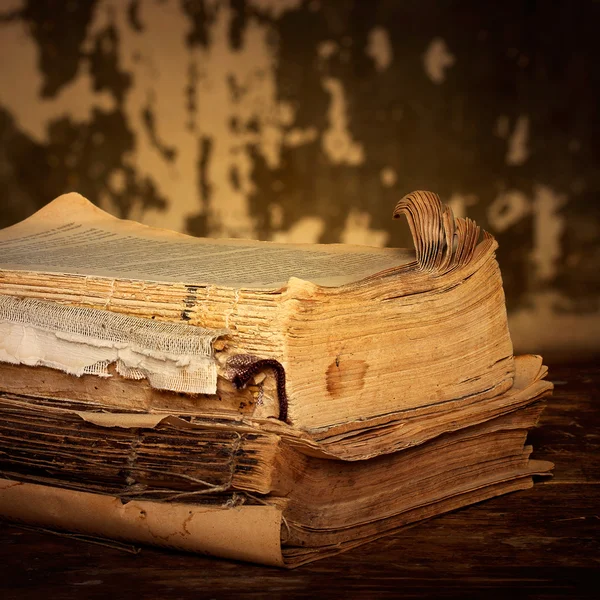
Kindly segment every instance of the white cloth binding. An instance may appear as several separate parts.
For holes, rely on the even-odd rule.
[[[147,378],[152,387],[177,392],[211,394],[216,393],[217,368],[212,345],[216,339],[226,334],[228,330],[212,330],[185,324],[159,321],[90,308],[69,306],[35,299],[0,296],[0,361],[16,364],[51,367],[78,376],[85,374],[109,377],[108,365],[115,363],[117,372],[124,377],[136,379]]]

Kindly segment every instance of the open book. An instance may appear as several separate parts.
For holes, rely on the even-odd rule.
[[[115,376],[137,380],[145,377],[152,388],[195,395],[194,410],[218,399],[219,408],[230,412],[249,408],[255,416],[278,418],[315,435],[334,426],[348,430],[399,411],[424,409],[460,399],[474,403],[500,395],[512,386],[514,366],[500,273],[494,255],[496,242],[468,219],[455,218],[433,193],[416,192],[399,201],[393,216],[407,215],[417,251],[332,245],[293,245],[235,240],[199,239],[116,219],[75,193],[61,196],[30,218],[0,232],[0,360],[9,363],[47,366],[77,375]],[[256,393],[246,401],[228,391],[254,384]]]

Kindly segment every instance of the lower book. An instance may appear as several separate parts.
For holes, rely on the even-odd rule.
[[[312,458],[301,472],[281,474],[288,483],[267,494],[252,493],[242,490],[183,496],[178,499],[147,500],[139,497],[87,491],[80,483],[77,490],[66,481],[55,484],[29,480],[26,473],[4,473],[0,485],[0,516],[45,528],[65,530],[98,537],[163,546],[228,558],[284,567],[293,567],[349,549],[442,513],[505,493],[530,487],[534,475],[548,473],[553,464],[529,459],[531,448],[525,444],[527,431],[534,426],[543,407],[543,402],[535,401],[529,405],[481,424],[445,434],[416,447],[362,461],[341,461]]]

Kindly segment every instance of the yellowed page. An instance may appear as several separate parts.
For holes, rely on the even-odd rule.
[[[273,506],[244,506],[229,508],[202,506],[197,504],[154,502],[134,500],[124,504],[116,497],[0,479],[0,516],[38,526],[77,532],[90,535],[139,543],[171,547],[187,551],[204,553],[224,558],[253,562],[276,566],[284,566],[281,550],[280,533],[282,518],[281,511]]]
[[[414,253],[408,250],[386,249],[345,245],[285,244],[229,239],[219,240],[193,237],[118,219],[102,211],[78,194],[70,193],[58,198],[25,221],[0,231],[0,270],[33,271],[195,285],[214,285],[239,288],[279,288],[293,277],[332,287],[355,282],[380,272],[414,261]]]

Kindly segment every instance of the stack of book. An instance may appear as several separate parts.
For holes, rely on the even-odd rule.
[[[162,545],[235,559],[292,567],[348,549],[449,510],[532,485],[532,475],[549,473],[551,463],[531,460],[526,434],[536,423],[551,387],[540,356],[513,356],[494,239],[468,219],[457,218],[432,192],[415,192],[400,200],[392,216],[407,215],[415,250],[382,249],[342,245],[300,245],[194,238],[111,217],[77,194],[63,195],[28,219],[0,232],[0,517],[106,538]]]

